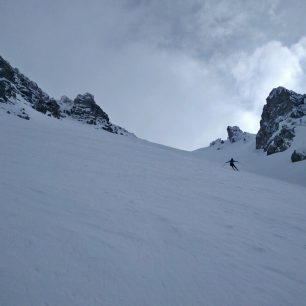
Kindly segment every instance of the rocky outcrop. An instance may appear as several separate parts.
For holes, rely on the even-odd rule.
[[[249,138],[250,134],[246,132],[244,132],[237,126],[232,126],[234,127],[228,126],[227,129],[228,136],[228,140],[232,143],[239,141],[247,141]]]
[[[39,87],[36,83],[30,80],[25,76],[16,68],[14,68],[0,56],[0,107],[10,114],[14,114],[21,118],[29,120],[30,117],[26,110],[30,107],[39,112],[58,119],[64,119],[69,117],[73,119],[105,130],[112,133],[124,135],[133,135],[121,127],[111,123],[108,116],[95,101],[93,94],[87,93],[78,95],[74,100],[69,99],[68,97],[64,96],[58,101],[50,97],[43,91]]]
[[[282,152],[289,148],[291,145],[292,141],[295,136],[294,127],[290,128],[289,126],[285,125],[283,125],[280,130],[276,132],[271,142],[270,141],[268,145],[266,148],[267,155],[270,155],[278,152]]]
[[[109,132],[122,135],[127,135],[131,133],[119,126],[115,125],[110,122],[109,117],[96,103],[93,95],[89,93],[79,94],[73,101],[64,95],[59,102],[63,118],[65,116],[71,117],[76,120],[99,128],[99,127]]]
[[[284,151],[290,147],[295,136],[295,127],[298,125],[303,123],[306,115],[306,95],[301,95],[282,87],[279,87],[272,90],[270,94],[266,100],[267,102],[263,109],[260,124],[260,129],[256,136],[256,149],[263,149],[268,155]]]
[[[306,160],[306,149],[297,149],[296,151],[295,149],[291,156],[291,160],[292,162],[296,162],[304,160]]]
[[[23,101],[28,103],[35,109],[40,112],[49,114],[56,118],[60,118],[60,109],[55,99],[51,98],[44,92],[40,89],[36,83],[30,80],[21,73],[19,71],[17,68],[14,68],[6,61],[0,56],[0,102],[10,104],[17,104]]]
[[[107,114],[95,103],[93,95],[89,93],[85,93],[84,95],[79,94],[73,101],[73,105],[71,109],[71,116],[79,120],[85,120],[88,124],[92,124],[96,125],[98,123],[96,122],[105,123],[109,123],[109,118]]]
[[[227,140],[223,140],[219,138],[215,140],[210,143],[210,147],[213,147],[217,149],[217,150],[221,150],[225,144],[226,145],[236,143],[241,142],[239,143],[244,143],[249,141],[252,139],[254,139],[254,135],[243,131],[237,126],[228,126],[227,129],[228,136]]]
[[[279,87],[272,90],[266,100],[267,102],[263,109],[260,124],[260,129],[256,136],[256,149],[261,149],[269,155],[279,152],[282,152],[290,148],[290,154],[292,151],[291,160],[293,162],[301,161],[306,159],[305,134],[306,136],[306,95],[298,94],[283,87]],[[217,139],[209,145],[215,149],[221,150],[226,146],[240,142],[240,143],[247,142],[250,140],[254,141],[254,135],[244,132],[237,126],[227,126],[228,140]]]

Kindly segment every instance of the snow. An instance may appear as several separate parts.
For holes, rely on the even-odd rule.
[[[216,167],[221,168],[227,168],[230,166],[223,163],[231,158],[239,161],[236,166],[241,170],[288,182],[306,187],[306,161],[295,163],[291,163],[291,155],[296,148],[306,148],[306,125],[295,126],[295,131],[296,137],[293,139],[291,147],[285,151],[280,153],[276,153],[268,156],[263,150],[256,150],[255,140],[256,136],[251,134],[248,142],[238,141],[240,142],[230,143],[227,139],[223,144],[219,141],[209,147],[200,149],[193,152],[195,156],[214,162]]]
[[[211,148],[194,152],[184,152],[130,137],[122,137],[70,121],[62,121],[47,117],[33,110],[28,121],[0,112],[0,173],[0,305],[63,306],[106,305],[168,305],[261,306],[304,305],[306,300],[306,213],[305,162],[287,163],[288,152],[275,154],[266,159],[260,151],[248,156],[253,141],[244,144],[236,143],[218,150]],[[242,161],[239,173],[221,165],[231,157]]]

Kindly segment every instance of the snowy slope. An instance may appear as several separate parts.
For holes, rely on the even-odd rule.
[[[295,163],[291,163],[291,156],[295,148],[306,148],[306,126],[296,126],[296,136],[293,140],[292,146],[288,149],[286,151],[267,156],[263,150],[256,150],[255,139],[255,135],[249,138],[247,142],[241,141],[231,143],[227,140],[222,144],[218,140],[215,145],[197,150],[193,152],[194,155],[200,158],[212,161],[212,162],[216,163],[216,167],[229,168],[229,164],[223,164],[232,157],[236,160],[238,160],[237,167],[242,171],[246,171],[301,185],[306,187],[306,160]]]
[[[202,152],[194,153],[180,151],[142,141],[136,138],[118,136],[69,121],[59,121],[36,112],[28,122],[0,112],[0,196],[0,305],[62,306],[107,305],[159,305],[270,306],[305,305],[306,297],[306,187],[242,171],[237,173],[201,157]],[[304,166],[305,162],[299,162],[296,167]]]

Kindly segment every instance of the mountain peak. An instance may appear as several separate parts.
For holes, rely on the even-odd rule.
[[[0,109],[5,110],[8,114],[12,114],[25,119],[30,119],[29,113],[31,108],[49,116],[59,119],[63,119],[69,117],[83,123],[93,125],[97,128],[103,129],[112,133],[124,135],[133,135],[121,127],[111,123],[108,116],[94,100],[94,96],[90,93],[79,94],[73,101],[66,96],[62,96],[61,100],[56,100],[50,97],[34,82],[30,80],[20,72],[17,68],[13,68],[9,63],[0,56]]]
[[[84,93],[86,94],[79,94],[73,101],[73,106],[71,110],[71,115],[75,118],[80,121],[86,121],[86,123],[95,125],[98,123],[104,124],[105,123],[109,123],[109,118],[108,116],[95,101],[93,95],[89,93]]]
[[[15,73],[15,69],[4,59],[0,55],[0,79],[9,81],[13,81]]]
[[[281,152],[289,148],[295,136],[295,127],[298,125],[302,125],[306,123],[306,95],[298,94],[283,87],[279,87],[272,90],[266,100],[267,102],[263,109],[260,124],[260,129],[257,134],[256,139],[256,148],[265,150],[268,155],[279,152]]]
[[[273,88],[269,95],[267,99],[272,99],[282,94],[287,93],[292,93],[290,92],[294,93],[294,92],[287,89],[285,87],[279,86],[280,87]]]
[[[70,98],[65,95],[64,95],[60,98],[59,102],[63,104],[71,103],[72,101]]]
[[[84,100],[93,100],[94,102],[94,95],[90,93],[87,92],[83,94],[78,94],[76,98],[77,99],[81,101]]]
[[[214,147],[218,150],[219,150],[224,146],[230,145],[234,143],[239,142],[243,143],[248,142],[255,137],[254,136],[253,134],[242,131],[238,126],[228,126],[227,129],[228,136],[227,140],[223,140],[219,138],[215,140],[210,143],[210,147]]]
[[[244,132],[237,126],[228,126],[227,129],[228,136],[228,140],[232,143],[242,140],[245,141],[248,139],[250,133]]]

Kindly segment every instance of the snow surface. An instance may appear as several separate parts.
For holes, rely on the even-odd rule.
[[[235,172],[226,167],[212,158],[212,151],[185,152],[150,143],[136,138],[119,136],[72,122],[53,119],[33,111],[28,121],[0,112],[0,173],[0,305],[62,306],[107,305],[148,305],[271,306],[306,305],[306,189],[302,184],[305,162],[291,163],[276,169],[277,161],[272,158],[270,176],[284,178],[290,166],[297,170],[289,173],[288,182],[244,171]],[[234,158],[241,159],[237,153]]]
[[[291,162],[291,156],[294,150],[298,148],[302,150],[306,147],[306,125],[295,126],[295,132],[296,136],[293,140],[291,147],[285,151],[267,156],[266,152],[262,150],[256,150],[255,137],[256,135],[249,134],[250,137],[245,141],[239,141],[231,144],[228,139],[222,144],[220,138],[213,142],[212,142],[210,147],[199,149],[193,152],[194,155],[207,160],[214,162],[216,167],[223,168],[229,168],[229,164],[225,164],[223,163],[233,158],[238,161],[237,166],[239,170],[251,172],[300,185],[306,187],[306,160],[294,163]]]

